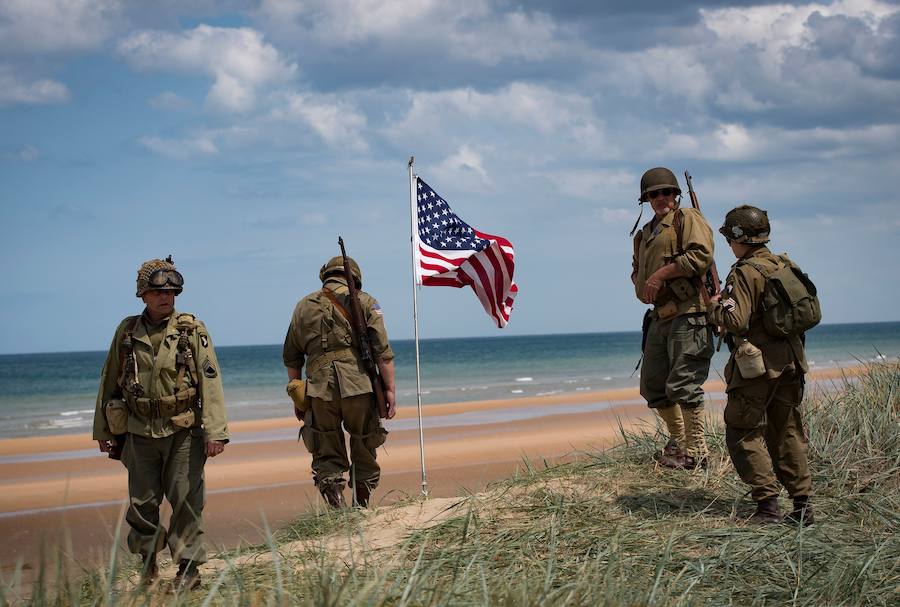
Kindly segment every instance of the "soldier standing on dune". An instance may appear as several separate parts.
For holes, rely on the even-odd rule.
[[[661,465],[672,468],[694,468],[706,465],[708,453],[704,432],[704,393],[701,385],[707,380],[714,347],[712,326],[708,323],[698,278],[704,275],[713,261],[712,229],[699,212],[692,208],[680,209],[681,190],[674,174],[669,169],[658,167],[645,172],[640,181],[640,201],[650,203],[655,215],[635,236],[632,275],[636,296],[642,303],[654,305],[645,317],[643,357],[640,380],[640,393],[664,421],[669,433],[669,441],[656,459]]]
[[[365,508],[380,479],[380,467],[376,460],[376,449],[386,441],[387,432],[380,423],[372,382],[361,361],[359,339],[353,328],[350,294],[342,257],[331,258],[320,270],[321,289],[307,295],[296,306],[284,341],[283,360],[288,372],[288,392],[294,401],[297,417],[304,423],[301,433],[305,445],[312,455],[313,479],[325,501],[335,509],[345,506],[343,494],[346,473],[350,472],[354,501],[358,505]],[[394,355],[389,343],[381,307],[372,295],[358,290],[358,298],[374,361],[383,381],[387,418],[394,417],[395,408]],[[362,287],[362,271],[352,258],[347,259],[356,290]],[[344,430],[350,435],[350,453],[348,459]],[[306,366],[306,381],[301,380],[301,369]]]
[[[202,513],[205,505],[204,466],[207,458],[221,454],[229,438],[221,378],[214,348],[205,324],[191,314],[175,312],[175,297],[182,292],[185,281],[170,258],[144,261],[137,273],[137,295],[146,304],[142,314],[125,318],[116,329],[101,375],[92,436],[99,442],[100,450],[123,462],[128,471],[129,506],[125,518],[131,528],[127,540],[129,549],[142,557],[142,582],[149,586],[157,577],[157,554],[166,544],[179,567],[170,590],[194,589],[200,585],[198,565],[206,561]],[[173,507],[168,530],[160,524],[159,510],[164,496]]]

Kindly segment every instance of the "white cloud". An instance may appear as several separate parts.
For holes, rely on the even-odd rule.
[[[507,59],[536,60],[550,56],[564,48],[558,39],[559,33],[556,23],[545,14],[517,11],[499,12],[493,4],[483,0],[459,0],[452,2],[437,0],[420,0],[413,2],[406,0],[263,0],[255,16],[266,29],[286,44],[314,40],[320,47],[344,50],[365,45],[437,49],[448,56],[467,59],[492,67]]]
[[[308,213],[300,216],[300,222],[302,225],[317,226],[325,225],[328,221],[327,216],[323,213]]]
[[[272,117],[276,120],[298,121],[308,126],[328,144],[334,146],[344,146],[357,151],[365,151],[368,147],[360,132],[366,127],[366,117],[355,109],[351,104],[336,97],[317,95],[309,93],[295,93],[287,96],[286,103],[272,112]]]
[[[118,44],[118,51],[133,65],[141,69],[174,70],[192,73],[204,73],[213,77],[213,83],[206,101],[215,108],[232,112],[244,112],[253,109],[258,91],[265,86],[286,82],[296,74],[296,65],[285,60],[273,46],[265,42],[261,34],[250,28],[224,28],[200,25],[192,30],[176,33],[144,30],[130,35]]]
[[[120,0],[3,0],[0,4],[0,48],[8,53],[23,54],[89,50],[99,48],[112,34],[119,21],[124,3]]]
[[[7,161],[32,162],[38,159],[41,155],[40,149],[34,145],[28,144],[16,148],[0,151],[0,159]]]
[[[639,177],[630,171],[618,169],[608,169],[582,170],[562,170],[549,173],[546,176],[556,187],[560,192],[569,196],[595,201],[599,201],[607,197],[610,192],[618,192],[634,190]]]
[[[219,150],[214,140],[207,136],[200,136],[192,138],[176,139],[166,139],[153,136],[139,138],[138,142],[146,148],[158,154],[174,159],[184,159],[195,156],[202,155],[209,156],[217,154]]]
[[[170,111],[180,111],[189,108],[191,104],[189,100],[171,91],[166,91],[157,95],[149,100],[149,105],[155,109]]]
[[[412,92],[410,109],[404,117],[390,129],[394,136],[402,137],[410,131],[433,131],[436,136],[445,132],[453,133],[455,129],[454,123],[472,123],[476,121],[484,121],[491,124],[492,128],[513,127],[559,138],[571,138],[587,144],[603,142],[603,128],[594,113],[591,100],[583,95],[559,92],[548,87],[527,83],[517,82],[494,92],[484,93],[470,88],[433,92]]]
[[[480,153],[468,145],[463,145],[454,153],[447,157],[432,170],[433,174],[441,181],[454,183],[455,187],[469,191],[480,191],[491,188],[493,184],[484,166],[484,161]]]
[[[61,103],[67,101],[70,96],[68,88],[62,83],[50,79],[28,80],[23,78],[8,66],[0,65],[0,106],[19,104],[40,104]]]

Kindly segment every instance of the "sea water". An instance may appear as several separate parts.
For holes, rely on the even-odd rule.
[[[422,404],[528,397],[630,387],[638,385],[638,373],[632,373],[640,355],[640,332],[605,333],[436,339],[420,340]],[[40,354],[0,355],[0,438],[68,433],[90,432],[100,374],[106,352],[68,352]],[[217,347],[230,420],[264,419],[291,415],[291,404],[284,390],[287,375],[281,362],[281,345]],[[807,355],[812,369],[851,367],[862,362],[900,356],[900,322],[818,326],[807,335]],[[414,344],[410,339],[391,342],[395,352],[399,407],[416,405],[415,361]],[[720,375],[727,357],[725,346],[714,358],[710,379]]]

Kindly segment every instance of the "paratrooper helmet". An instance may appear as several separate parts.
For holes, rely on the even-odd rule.
[[[641,192],[639,200],[646,203],[648,193],[654,191],[667,188],[675,189],[677,195],[682,193],[676,177],[672,171],[663,167],[658,167],[647,170],[642,176],[640,182],[640,188]]]
[[[727,213],[724,222],[719,231],[728,241],[744,244],[764,244],[770,241],[770,225],[766,211],[750,205],[740,205]]]
[[[136,291],[136,296],[140,297],[149,290],[174,290],[176,295],[182,293],[184,281],[183,277],[176,269],[171,254],[165,259],[153,259],[143,262],[137,272]]]
[[[324,282],[327,276],[337,274],[343,276],[344,269],[343,258],[340,256],[335,256],[322,266],[319,275],[320,280]],[[361,289],[362,281],[362,276],[360,268],[356,261],[349,257],[347,259],[349,264],[351,273],[355,280],[356,287]]]

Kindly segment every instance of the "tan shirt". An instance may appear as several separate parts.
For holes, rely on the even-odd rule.
[[[140,317],[133,330],[132,341],[138,369],[137,377],[145,392],[144,397],[157,398],[173,395],[176,391],[177,368],[176,361],[178,337],[177,320],[181,313],[173,312],[166,323],[153,326],[145,314]],[[207,440],[228,440],[229,436],[220,369],[212,341],[204,324],[198,319],[194,319],[195,325],[190,340],[190,345],[196,363],[197,373],[191,380],[198,393],[197,399]],[[122,355],[122,342],[126,328],[132,316],[121,321],[115,332],[101,375],[94,417],[93,436],[94,440],[108,440],[113,438],[107,426],[104,409],[107,401],[125,396],[118,382],[121,373]],[[127,432],[151,438],[162,438],[173,434],[180,429],[174,427],[169,418],[146,418],[130,410]],[[158,343],[155,353],[154,342]]]
[[[350,323],[320,290],[307,295],[296,305],[285,339],[283,349],[283,361],[286,367],[299,369],[307,365],[307,396],[325,400],[334,400],[337,396],[346,397],[369,393],[373,391],[371,382],[360,360],[358,343],[353,334]],[[389,344],[382,311],[377,301],[368,293],[358,291],[375,360],[391,360],[394,356]],[[350,312],[349,291],[346,281],[340,277],[329,277],[323,286],[334,292],[339,302]],[[327,353],[336,358],[329,363],[321,367],[316,360]]]
[[[732,266],[718,303],[710,303],[707,313],[710,323],[720,326],[738,338],[745,338],[761,350],[767,373],[764,379],[775,379],[787,370],[804,373],[808,370],[802,341],[797,336],[786,339],[773,338],[764,330],[761,303],[766,280],[760,272],[746,261],[751,260],[765,268],[776,268],[780,263],[767,247],[763,246],[752,250],[745,259],[739,260]],[[741,376],[732,355],[725,368],[725,378],[730,389],[758,381],[759,377],[748,381]]]
[[[682,245],[683,251],[679,251],[674,216],[679,209],[674,209],[661,219],[655,218],[643,226],[637,236],[632,268],[635,275],[635,292],[639,300],[647,279],[660,268],[673,262],[679,266],[685,277],[663,282],[654,306],[661,306],[672,300],[676,301],[679,315],[706,311],[696,278],[703,276],[712,263],[714,250],[712,230],[701,213],[692,208],[680,209],[683,214],[682,227]]]

